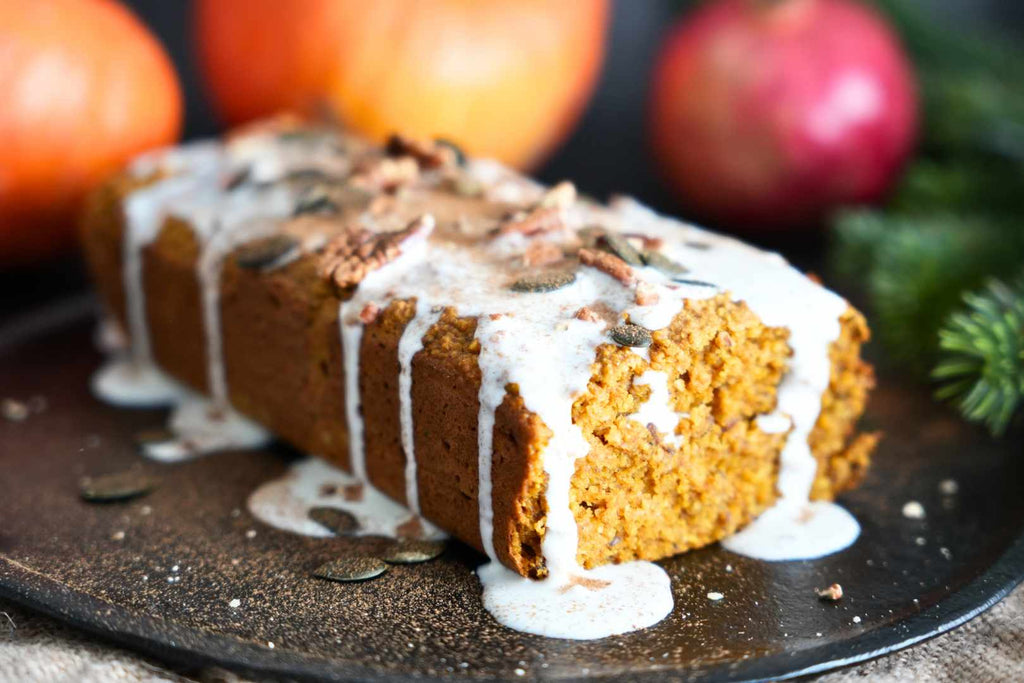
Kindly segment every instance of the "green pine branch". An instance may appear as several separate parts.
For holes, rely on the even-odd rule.
[[[918,70],[924,106],[924,149],[929,152],[968,154],[984,153],[1024,161],[1024,51],[1006,40],[971,32],[933,19],[924,5],[906,0],[873,0],[895,25]]]
[[[943,356],[931,375],[943,384],[936,393],[939,398],[955,401],[962,414],[969,420],[984,423],[994,435],[1002,435],[1014,416],[1024,406],[1024,275],[1015,284],[1009,285],[997,280],[990,281],[984,290],[963,295],[964,308],[951,314],[938,334]]]
[[[948,315],[959,306],[962,292],[979,287],[988,277],[1013,275],[1024,261],[1024,232],[1013,223],[979,214],[958,214],[942,212],[903,214],[866,209],[844,211],[835,221],[835,242],[831,251],[834,271],[861,286],[867,293],[877,335],[899,365],[924,376],[939,357],[938,331]]]
[[[973,156],[947,161],[939,161],[932,158],[920,158],[908,167],[898,187],[886,206],[892,212],[910,215],[923,212],[946,212],[962,214],[979,213],[989,216],[1009,215],[1019,212],[1022,206],[1022,189],[1024,185],[1024,165],[1000,158]]]

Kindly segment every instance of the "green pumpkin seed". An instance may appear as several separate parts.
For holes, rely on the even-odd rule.
[[[331,581],[344,582],[355,582],[369,580],[380,576],[386,572],[388,568],[387,564],[378,558],[357,556],[356,557],[342,558],[331,561],[320,566],[314,572],[314,576]]]
[[[576,231],[584,247],[591,248],[596,247],[598,242],[605,234],[605,230],[598,226],[588,226]]]
[[[672,278],[673,282],[694,286],[702,287],[717,288],[717,285],[705,281],[681,278]]]
[[[516,280],[510,287],[512,291],[527,293],[541,293],[555,291],[565,287],[575,282],[576,276],[574,272],[556,271],[527,276]]]
[[[133,469],[121,472],[92,477],[85,477],[80,482],[80,494],[86,500],[92,502],[110,502],[123,501],[139,497],[152,491],[159,483],[159,479],[140,470]]]
[[[629,242],[626,238],[615,233],[605,233],[602,238],[605,246],[613,253],[629,265],[636,266],[640,266],[644,264],[640,254]]]
[[[461,196],[468,197],[474,197],[481,196],[484,192],[484,186],[470,176],[463,174],[459,174],[452,182],[452,187],[455,193]]]
[[[391,564],[413,564],[425,562],[435,559],[442,554],[445,548],[445,543],[440,541],[419,541],[407,540],[397,542],[388,547],[381,556],[384,561]]]
[[[458,166],[463,167],[467,164],[467,157],[463,150],[455,143],[450,140],[443,138],[435,138],[435,143],[440,146],[445,147],[453,151]]]
[[[279,141],[287,143],[299,143],[310,144],[319,143],[334,136],[326,130],[314,128],[298,128],[291,130],[283,131],[278,133],[277,137]]]
[[[350,185],[337,185],[330,188],[327,192],[329,198],[341,207],[352,208],[362,210],[368,207],[375,197],[374,193],[362,188]]]
[[[247,166],[229,177],[225,184],[225,189],[230,192],[244,185],[250,181],[252,177],[252,166]]]
[[[324,506],[317,506],[310,509],[307,514],[309,518],[337,535],[349,535],[359,530],[359,524],[355,517],[346,511],[337,508]]]
[[[29,406],[24,402],[9,398],[5,398],[0,404],[0,412],[6,420],[13,422],[20,422],[25,420],[29,417],[30,411]]]
[[[300,246],[298,239],[291,235],[279,234],[245,244],[235,252],[235,261],[240,267],[250,269],[262,269],[272,265],[298,250]]]
[[[609,335],[618,345],[629,347],[649,347],[653,341],[650,331],[638,325],[630,323],[624,323],[613,327],[609,331]]]
[[[296,183],[329,183],[337,180],[318,168],[301,168],[289,171],[284,177],[284,181]]]
[[[642,260],[646,265],[654,268],[666,275],[673,278],[685,274],[690,271],[686,267],[678,263],[657,251],[646,250],[641,253]]]
[[[303,215],[318,214],[335,214],[339,212],[340,208],[322,188],[317,187],[299,199],[292,214],[295,217]]]

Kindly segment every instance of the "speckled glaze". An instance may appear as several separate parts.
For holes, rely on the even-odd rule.
[[[0,519],[0,593],[160,657],[197,668],[214,664],[302,679],[407,678],[519,679],[517,675],[563,679],[592,675],[625,680],[663,680],[665,675],[706,680],[776,678],[855,661],[955,626],[1000,598],[1024,575],[1024,465],[1011,437],[1001,446],[960,423],[928,399],[883,377],[868,418],[887,433],[867,482],[842,500],[863,522],[862,538],[846,552],[807,562],[774,564],[739,557],[716,546],[657,563],[671,576],[675,607],[667,619],[647,631],[584,643],[529,636],[501,627],[484,611],[474,569],[484,558],[454,541],[442,557],[422,565],[392,567],[382,579],[344,586],[310,577],[316,566],[347,553],[382,551],[388,541],[376,538],[310,538],[279,531],[259,523],[246,510],[245,499],[258,484],[284,474],[293,455],[279,448],[244,451],[168,466],[140,461],[132,437],[137,431],[163,424],[164,411],[125,411],[100,404],[89,395],[87,378],[101,361],[90,342],[94,322],[80,306],[14,346],[0,333],[0,393],[13,398],[47,397],[48,409],[19,423],[0,420]],[[121,504],[89,505],[78,498],[78,477],[124,469],[140,463],[161,475],[164,483],[149,496]],[[820,601],[813,590],[836,582],[843,586],[844,598],[836,604]],[[908,500],[920,501],[928,515],[910,520],[901,511]],[[955,495],[941,493],[940,483],[951,478],[959,484]]]

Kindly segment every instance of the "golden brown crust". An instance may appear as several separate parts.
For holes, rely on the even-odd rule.
[[[592,446],[590,455],[578,461],[569,497],[579,529],[578,560],[585,566],[641,558],[654,559],[713,542],[740,528],[774,501],[779,452],[786,435],[761,433],[753,418],[775,408],[775,392],[790,353],[785,329],[765,327],[747,307],[723,295],[703,301],[689,301],[667,329],[655,332],[649,362],[631,350],[609,344],[599,347],[589,388],[573,405],[573,417]],[[349,469],[337,293],[319,274],[319,257],[307,256],[268,272],[239,267],[228,257],[222,274],[220,308],[227,380],[232,404],[296,446]],[[478,396],[480,381],[475,321],[448,309],[424,337],[423,348],[412,360],[412,401],[418,489],[422,514],[465,542],[482,549],[478,520]],[[550,432],[511,387],[495,415],[493,470],[494,546],[501,561],[521,574],[542,577],[546,478],[539,458]],[[156,361],[173,375],[200,390],[206,390],[205,336],[196,270],[198,247],[188,225],[171,219],[142,256],[148,318]],[[810,443],[820,465],[813,496],[826,499],[859,482],[878,436],[854,432],[873,381],[870,367],[858,355],[869,333],[862,317],[852,308],[842,317],[842,335],[831,347],[832,377]],[[404,465],[398,425],[397,345],[415,303],[398,300],[369,318],[359,350],[367,468],[371,483],[397,500],[405,501]],[[93,196],[85,220],[85,250],[99,290],[113,312],[125,321],[120,200],[132,185],[117,178]],[[649,367],[675,377],[669,390],[676,410],[690,415],[680,422],[681,447],[673,448],[631,417],[651,390],[633,381]]]

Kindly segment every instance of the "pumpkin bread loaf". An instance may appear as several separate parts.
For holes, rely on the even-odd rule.
[[[141,160],[93,194],[84,219],[85,254],[105,304],[127,332],[133,331],[128,250],[137,248],[151,358],[165,372],[199,392],[210,393],[211,335],[203,308],[214,300],[219,320],[219,352],[229,405],[296,447],[354,471],[345,368],[356,367],[363,467],[369,483],[400,503],[415,489],[419,514],[471,546],[486,551],[480,505],[481,462],[489,462],[491,539],[496,559],[524,576],[544,577],[550,458],[568,428],[547,423],[533,406],[544,398],[521,382],[506,381],[494,410],[489,461],[481,458],[481,387],[492,372],[482,325],[501,326],[504,310],[476,311],[457,277],[444,295],[395,275],[392,290],[379,283],[401,265],[414,240],[479,254],[517,303],[562,295],[573,288],[622,289],[622,298],[579,299],[564,322],[552,322],[551,344],[587,325],[583,384],[564,405],[567,426],[585,441],[586,454],[573,460],[568,500],[577,531],[576,559],[584,568],[636,559],[657,559],[714,542],[742,528],[775,502],[780,459],[789,431],[763,429],[759,417],[775,412],[780,386],[794,359],[790,328],[766,324],[740,293],[724,287],[679,299],[662,326],[636,327],[638,308],[684,291],[710,290],[710,283],[686,280],[684,264],[657,251],[666,234],[652,237],[613,210],[576,197],[571,184],[545,188],[491,163],[465,162],[451,146],[395,138],[384,150],[331,132],[278,123],[245,131],[202,151],[172,151]],[[825,500],[859,483],[877,437],[855,430],[872,384],[872,370],[859,356],[869,331],[860,313],[842,305],[826,353],[830,372],[808,443],[818,466],[810,497]],[[224,244],[212,277],[200,264],[217,235],[251,204],[242,196],[231,209],[229,195],[249,192],[253,198],[281,191],[294,203],[281,211],[269,207],[270,225]],[[403,432],[400,345],[410,322],[431,315],[411,360],[409,392],[415,485],[410,490]],[[138,216],[130,201],[192,174],[196,187],[162,200],[156,227],[142,244],[127,238]],[[670,427],[637,419],[659,388],[641,377],[665,377]],[[341,327],[358,324],[358,363],[346,362]],[[199,225],[209,213],[187,205],[192,191],[205,194],[219,228]],[[515,246],[502,266],[493,254],[503,240]],[[385,293],[365,302],[358,297],[374,285]],[[205,181],[195,168],[212,158]],[[705,245],[694,248],[694,263],[700,264]],[[350,308],[360,319],[340,321]]]

